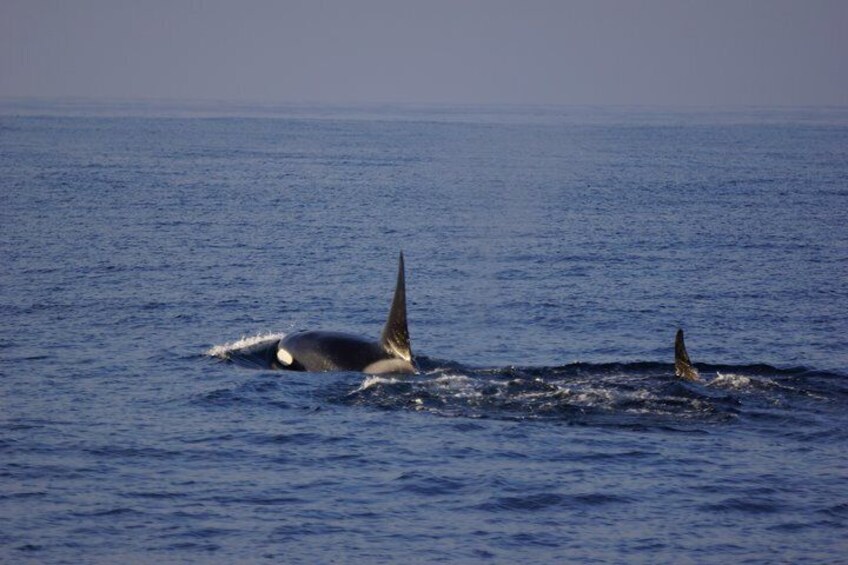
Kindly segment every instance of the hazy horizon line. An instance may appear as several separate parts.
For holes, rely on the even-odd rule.
[[[512,108],[566,109],[570,108],[625,109],[756,109],[772,110],[791,109],[848,109],[848,104],[816,103],[796,104],[742,103],[718,103],[714,104],[694,103],[647,103],[573,102],[569,103],[529,102],[479,102],[445,101],[377,100],[279,100],[259,98],[177,97],[123,97],[76,95],[0,95],[0,103],[79,104],[140,104],[161,105],[170,104],[193,105],[218,105],[268,107],[343,108],[403,107],[414,108]]]

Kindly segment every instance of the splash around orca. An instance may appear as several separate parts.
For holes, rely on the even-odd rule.
[[[327,331],[303,331],[287,335],[280,340],[276,348],[275,367],[286,370],[314,372],[343,371],[354,371],[372,374],[399,373],[415,373],[416,369],[411,349],[407,322],[404,257],[401,251],[399,257],[397,279],[394,295],[387,320],[378,341],[374,341],[352,334]]]

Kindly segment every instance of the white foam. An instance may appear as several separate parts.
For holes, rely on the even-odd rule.
[[[382,384],[393,384],[399,382],[398,379],[393,378],[389,377],[374,376],[366,377],[359,387],[353,394],[367,390],[372,387]]]
[[[749,387],[751,383],[751,378],[744,376],[730,373],[728,374],[717,373],[716,377],[710,382],[710,386],[716,386],[734,389],[740,389]]]
[[[227,358],[231,352],[249,348],[262,343],[282,339],[286,334],[280,333],[267,332],[269,333],[258,334],[254,336],[242,336],[240,339],[233,342],[221,345],[215,345],[205,352],[206,355],[214,357]]]
[[[578,392],[572,395],[575,404],[582,404],[591,407],[602,405],[607,405],[616,399],[613,391],[601,388],[596,388]]]
[[[471,380],[468,376],[463,375],[459,374],[445,374],[436,378],[434,382],[441,385],[445,385],[449,387],[460,386],[468,386]]]

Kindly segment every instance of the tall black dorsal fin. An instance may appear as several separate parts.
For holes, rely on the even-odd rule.
[[[675,372],[676,376],[687,380],[695,381],[699,380],[699,374],[696,368],[692,365],[687,352],[684,341],[684,334],[682,329],[678,329],[675,341]]]
[[[405,287],[405,273],[403,252],[399,256],[399,261],[396,287],[388,318],[381,334],[381,344],[387,352],[407,361],[412,361],[412,355],[407,321]]]

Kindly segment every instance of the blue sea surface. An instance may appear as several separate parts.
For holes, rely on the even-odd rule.
[[[743,109],[414,107],[410,106],[326,107],[4,101],[0,111],[0,563],[224,562],[358,563],[445,562],[838,563],[848,549],[848,109]],[[339,330],[377,338],[389,310],[399,250],[405,252],[409,326],[420,373],[413,376],[275,372],[250,355],[299,329]],[[691,383],[674,377],[673,339],[679,327],[703,379]]]

